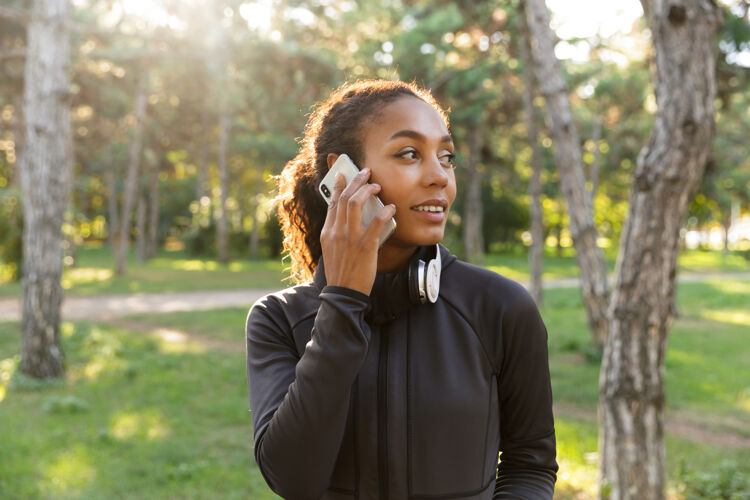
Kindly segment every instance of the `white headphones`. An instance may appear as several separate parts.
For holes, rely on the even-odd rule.
[[[439,244],[435,244],[435,257],[431,259],[426,263],[421,259],[417,259],[409,265],[408,277],[410,293],[410,300],[415,304],[419,303],[424,304],[428,300],[432,303],[436,302],[439,294],[441,267],[441,260]]]

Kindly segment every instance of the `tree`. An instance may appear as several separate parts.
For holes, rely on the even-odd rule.
[[[63,357],[59,333],[60,318],[62,257],[61,252],[63,214],[67,207],[71,183],[72,153],[69,77],[70,56],[68,22],[71,8],[66,0],[34,0],[33,5],[34,16],[29,20],[25,76],[24,102],[26,143],[22,157],[21,180],[24,203],[22,348],[20,368],[24,373],[40,378],[61,376],[64,372]]]
[[[138,181],[147,97],[147,83],[148,75],[141,70],[137,76],[134,116],[135,121],[129,149],[129,157],[126,180],[124,188],[124,197],[119,229],[119,240],[116,247],[116,253],[115,274],[120,275],[125,273],[130,240],[131,224],[131,217],[136,201],[139,185]]]
[[[616,268],[616,279],[609,309],[609,332],[604,351],[600,380],[600,416],[601,498],[660,500],[665,494],[664,397],[663,381],[666,340],[672,316],[680,228],[692,197],[704,171],[711,146],[714,122],[716,35],[722,17],[719,9],[712,0],[689,0],[677,2],[643,0],[643,6],[649,17],[655,52],[655,91],[658,110],[648,144],[641,151],[632,184],[628,214],[622,236]]]
[[[530,291],[538,307],[542,307],[543,299],[542,276],[542,263],[544,244],[544,236],[543,213],[541,200],[542,188],[541,182],[542,162],[540,147],[538,139],[538,125],[535,106],[534,107],[535,83],[533,73],[528,25],[525,15],[525,3],[520,2],[520,37],[519,44],[524,66],[523,74],[524,78],[524,95],[523,99],[528,142],[532,152],[531,160],[532,174],[529,184],[529,193],[531,198],[530,219],[532,241],[529,256],[531,275]]]
[[[570,230],[576,250],[577,261],[580,269],[581,290],[591,332],[597,345],[602,346],[607,336],[607,317],[608,291],[605,261],[602,250],[597,246],[597,231],[593,219],[591,194],[586,190],[579,136],[573,118],[567,89],[560,64],[554,53],[556,38],[550,26],[550,19],[544,0],[525,0],[525,12],[531,39],[531,50],[536,78],[545,99],[549,124],[548,128],[555,146],[555,164],[560,172],[560,180],[570,219]]]

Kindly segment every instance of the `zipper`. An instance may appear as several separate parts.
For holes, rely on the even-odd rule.
[[[378,407],[378,458],[379,480],[379,498],[382,500],[388,500],[388,466],[387,443],[387,374],[388,352],[388,336],[381,333],[380,340],[380,345],[377,388],[378,396],[377,409]]]

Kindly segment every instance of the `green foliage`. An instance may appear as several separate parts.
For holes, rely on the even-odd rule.
[[[683,483],[682,488],[685,500],[750,500],[750,467],[746,464],[742,465],[730,460],[722,460],[717,469],[706,471],[687,466],[688,461],[682,460],[678,479]]]
[[[4,281],[17,281],[21,278],[22,260],[23,216],[23,209],[21,196],[19,192],[10,188],[0,188],[0,283]]]

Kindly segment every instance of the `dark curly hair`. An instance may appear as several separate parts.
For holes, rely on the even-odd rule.
[[[411,96],[422,100],[438,111],[448,128],[448,117],[429,91],[411,83],[383,80],[361,80],[343,85],[330,94],[327,100],[315,106],[306,124],[301,147],[296,157],[287,163],[279,176],[275,177],[277,192],[273,202],[278,208],[278,216],[284,236],[283,243],[284,253],[291,258],[290,280],[300,283],[311,279],[322,253],[320,235],[326,218],[327,208],[325,201],[318,191],[318,186],[328,170],[327,157],[329,153],[347,154],[358,166],[363,158],[362,148],[364,124],[378,115],[386,104],[404,96]]]

